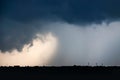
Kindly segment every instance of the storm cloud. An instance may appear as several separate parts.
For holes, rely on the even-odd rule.
[[[13,1],[5,0],[1,0],[1,7],[0,12],[1,18],[4,17],[10,18],[18,21],[25,22],[37,20],[50,19],[61,19],[71,23],[72,22],[77,23],[77,22],[82,24],[85,23],[100,23],[104,20],[108,20],[109,23],[109,21],[118,20],[120,17],[120,4],[119,6],[120,1],[118,0],[11,0]]]
[[[27,44],[24,45],[21,51],[19,51],[16,49],[15,49],[10,52],[9,51],[3,52],[0,51],[0,66],[13,66],[17,65],[22,66],[43,66],[48,64],[54,55],[56,51],[57,47],[57,40],[50,32],[49,34],[42,36],[44,35],[37,34],[35,39],[33,39],[31,43]],[[32,43],[32,47],[31,45]]]
[[[6,0],[1,0],[0,3],[0,47],[1,55],[3,55],[7,53],[13,54],[15,49],[17,54],[22,54],[24,46],[32,43],[33,39],[36,39],[35,35],[38,33],[42,35],[49,33],[52,33],[52,35],[55,35],[55,39],[57,39],[58,46],[56,48],[58,49],[51,61],[47,64],[54,65],[72,65],[76,64],[81,65],[86,65],[89,61],[91,65],[95,65],[95,63],[107,65],[120,65],[119,59],[120,53],[119,46],[120,48],[120,20],[119,22],[120,16],[120,4],[119,6],[120,1],[118,0],[10,0],[12,1]],[[40,39],[40,43],[42,40],[44,43],[44,40]],[[0,56],[2,60],[4,58]],[[30,47],[34,46],[31,44]],[[43,54],[45,53],[40,53]]]

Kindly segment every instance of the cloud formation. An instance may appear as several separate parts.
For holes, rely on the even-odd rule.
[[[26,44],[24,45],[21,51],[19,51],[16,49],[15,49],[10,52],[9,51],[3,52],[0,51],[0,66],[12,66],[16,65],[25,66],[40,66],[47,65],[53,57],[55,55],[57,47],[57,38],[50,33],[45,35],[38,34],[37,33],[36,38],[35,38],[30,42],[32,43]]]
[[[47,59],[47,54],[52,55],[50,56],[54,55],[54,57],[48,57],[53,59],[52,62],[47,62],[50,60],[46,60],[45,63],[52,65],[72,65],[76,64],[81,65],[87,64],[89,61],[91,65],[94,65],[95,63],[107,65],[120,65],[120,58],[119,60],[120,52],[120,18],[120,0],[0,0],[0,64],[9,65],[17,64],[24,65],[26,64],[29,65],[42,65],[43,61],[41,59],[43,58],[37,56],[42,55],[43,57],[42,50],[45,54],[44,55]],[[44,35],[43,34],[47,34],[45,38],[38,37],[40,36],[34,37],[37,33],[41,34],[43,37]],[[59,49],[58,50],[55,55],[51,53],[55,51],[56,50],[55,48]],[[51,50],[51,52],[49,53],[45,50]],[[50,32],[52,33],[51,37],[48,33]],[[12,60],[12,62],[8,63],[9,60]],[[56,47],[54,46],[58,44],[59,43],[60,44]],[[37,60],[40,58],[40,62]],[[36,50],[33,48],[37,47]],[[26,62],[24,63],[23,64],[23,60]],[[32,63],[34,62],[34,59],[36,63]],[[28,60],[24,60],[26,58]],[[39,47],[40,49],[37,48]],[[40,52],[39,54],[37,53]],[[30,62],[28,61],[31,60]]]
[[[10,0],[12,1],[6,0],[1,0],[0,5],[1,9],[0,10],[0,16],[2,20],[2,17],[6,17],[12,19],[16,21],[27,22],[37,20],[50,19],[51,21],[51,17],[53,19],[61,19],[67,22],[73,23],[77,23],[77,22],[82,24],[83,23],[100,23],[105,20],[112,21],[120,19],[120,4],[119,6],[120,0],[59,0],[61,1],[57,0]]]
[[[108,65],[120,65],[119,58],[120,54],[119,46],[120,48],[120,26],[119,28],[120,23],[119,21],[115,21],[108,24],[108,23],[104,21],[102,24],[97,24],[93,23],[93,24],[82,25],[69,23],[62,21],[50,21],[42,22],[38,20],[34,22],[26,24],[21,26],[22,29],[19,30],[17,29],[18,33],[20,33],[18,37],[16,33],[15,35],[17,36],[12,36],[13,33],[10,34],[11,36],[10,35],[11,38],[6,41],[8,44],[10,39],[11,43],[8,45],[3,42],[4,47],[0,46],[3,48],[6,48],[6,49],[7,50],[1,51],[0,59],[1,59],[0,63],[7,65],[5,61],[5,58],[8,62],[10,58],[11,59],[16,59],[11,56],[12,55],[17,56],[21,54],[22,53],[23,55],[23,56],[18,58],[22,61],[22,57],[26,58],[29,57],[31,61],[34,58],[27,55],[25,54],[30,53],[33,53],[32,55],[34,55],[33,49],[34,52],[33,47],[28,43],[32,43],[31,41],[37,40],[36,39],[33,35],[38,33],[39,32],[41,34],[45,33],[52,32],[52,34],[56,36],[55,38],[55,40],[57,36],[57,43],[51,42],[53,44],[46,46],[47,47],[43,50],[42,48],[44,48],[44,43],[46,43],[46,38],[44,39],[43,37],[43,41],[40,37],[40,43],[38,43],[36,44],[43,44],[38,46],[44,51],[51,49],[49,50],[57,50],[54,48],[57,48],[58,49],[56,53],[56,54],[52,54],[50,55],[55,57],[49,57],[51,58],[50,62],[47,62],[46,60],[45,64],[50,65],[75,65],[73,64],[80,65],[87,65],[88,61],[90,64],[91,65],[95,65],[97,62],[100,66],[101,64]],[[27,30],[24,35],[20,32],[24,29],[25,28],[23,27],[27,25],[27,26],[30,25],[30,27],[26,27],[25,29]],[[18,64],[24,65],[30,63],[26,61],[26,63],[25,64],[21,62],[16,63],[16,64],[20,63]],[[41,57],[39,57],[40,59],[39,65],[43,65],[41,61]],[[30,52],[25,52],[24,49],[30,50],[32,50]],[[21,49],[19,52],[19,47],[16,47],[16,45],[20,45]],[[7,36],[2,35],[4,36],[0,39],[3,40]],[[38,65],[38,63],[34,64],[31,62],[30,65]],[[34,60],[38,60],[38,56],[36,56]],[[57,47],[56,47],[53,45],[60,43],[59,44]],[[7,60],[3,55],[9,57]],[[45,55],[50,53],[45,52],[45,53],[47,54],[43,55],[47,57],[47,55]],[[9,56],[6,54],[10,52]],[[14,29],[13,32],[16,28],[13,28],[10,30]],[[16,42],[17,39],[20,42]],[[10,47],[7,49],[6,47],[8,46]],[[24,44],[22,41],[24,41],[25,40]],[[9,46],[10,44],[11,45],[13,46]],[[39,51],[42,52],[40,51],[42,50],[37,50]],[[11,44],[14,43],[14,45]],[[25,53],[24,55],[23,52]],[[40,53],[41,54],[42,56],[42,53]]]

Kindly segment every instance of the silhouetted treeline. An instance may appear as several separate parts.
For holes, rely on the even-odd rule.
[[[11,76],[15,77],[13,76],[17,77],[21,77],[19,76],[24,77],[22,76],[29,78],[38,78],[47,80],[50,79],[50,80],[53,79],[57,80],[60,79],[60,80],[67,79],[67,80],[70,79],[74,80],[79,79],[96,79],[94,80],[99,79],[109,79],[109,80],[111,79],[116,80],[116,78],[118,79],[120,75],[120,67],[118,66],[76,66],[78,65],[70,66],[58,66],[60,67],[56,66],[40,66],[42,67],[38,66],[31,67],[29,66],[21,67],[17,65],[13,67],[11,66],[7,67],[3,66],[0,67],[0,78],[2,75],[2,77],[4,76],[13,77]]]

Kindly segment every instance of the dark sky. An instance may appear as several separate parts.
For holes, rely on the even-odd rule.
[[[21,46],[23,44],[28,42],[32,36],[33,33],[36,28],[34,27],[22,26],[20,26],[25,23],[29,23],[33,21],[40,20],[60,20],[65,21],[69,23],[87,24],[90,23],[100,23],[105,20],[108,22],[115,20],[119,20],[120,16],[120,0],[0,0],[0,34],[3,34],[1,35],[0,44],[0,49],[4,51],[15,46],[17,48]],[[8,41],[4,40],[9,36],[10,36],[10,40]],[[23,35],[25,34],[27,35],[27,39],[26,37],[24,41]],[[15,42],[11,44],[12,40],[13,42],[13,37],[15,40]],[[22,39],[20,42],[19,40],[22,38]],[[6,46],[5,44],[10,44]],[[23,23],[21,25],[19,23]],[[19,37],[17,36],[18,34],[19,36]],[[26,31],[27,29],[27,33]],[[17,42],[17,46],[16,44]],[[40,26],[39,27],[40,29]]]
[[[46,19],[55,18],[59,18],[68,22],[88,22],[86,23],[94,22],[99,23],[103,20],[114,20],[119,19],[120,15],[120,0],[1,0],[1,4],[0,2],[1,7],[0,12],[0,16],[3,17],[9,18],[15,20],[24,22],[25,21],[30,21],[38,19]]]
[[[52,31],[56,33],[61,37],[61,33],[58,32],[61,26],[59,26],[52,28],[49,26],[46,27],[42,25],[47,23],[54,22],[58,21],[63,22],[70,24],[77,25],[90,25],[86,27],[92,27],[91,24],[102,25],[103,22],[110,23],[117,21],[119,22],[120,16],[120,0],[0,0],[0,50],[4,52],[6,51],[10,51],[14,49],[18,49],[20,52],[23,45],[28,43],[33,39],[34,35],[38,32],[43,33],[43,32]],[[64,31],[66,28],[66,26],[64,30],[60,29],[63,31],[66,32],[68,31]],[[79,27],[85,27],[85,26],[76,26]],[[82,32],[86,34],[84,31]],[[66,33],[69,34],[69,33],[70,32]]]

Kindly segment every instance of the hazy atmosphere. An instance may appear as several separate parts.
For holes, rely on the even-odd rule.
[[[0,0],[0,66],[12,66],[16,65],[25,66],[41,66],[46,65],[46,66],[50,65],[52,66],[81,65],[88,65],[88,62],[92,67],[92,65],[96,65],[96,63],[99,65],[105,65],[115,66],[120,65],[120,10],[120,0]]]

